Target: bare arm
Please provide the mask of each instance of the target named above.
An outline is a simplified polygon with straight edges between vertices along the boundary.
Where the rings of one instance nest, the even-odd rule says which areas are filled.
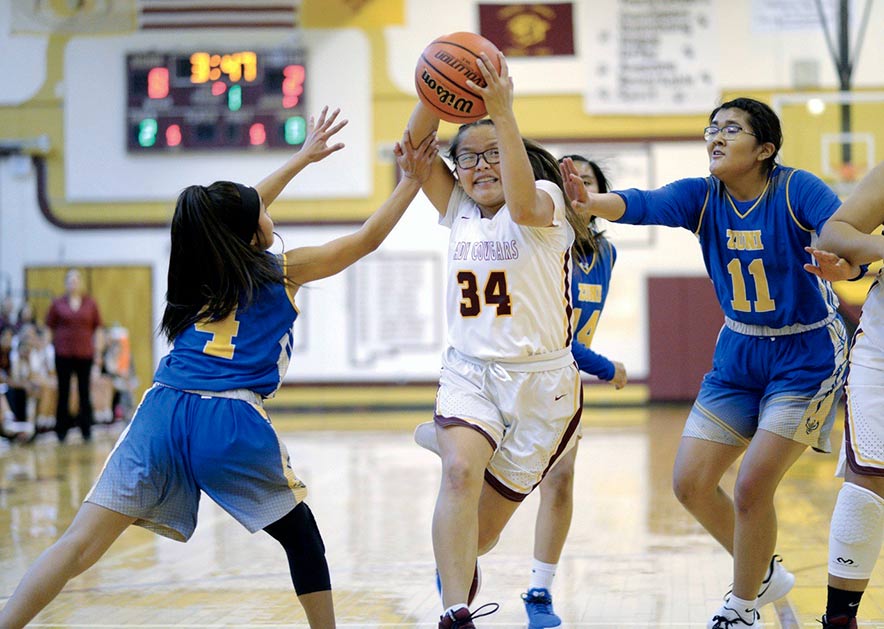
[[[446,213],[449,200],[455,184],[455,178],[439,155],[433,161],[428,178],[423,184],[423,192],[441,216]],[[437,131],[440,120],[422,103],[418,101],[408,122],[407,129],[413,141],[419,144],[430,134]]]
[[[403,176],[390,196],[365,222],[359,230],[319,246],[300,247],[286,252],[286,277],[299,285],[336,274],[376,249],[390,233],[420,189],[423,182],[429,177],[432,165],[437,156],[437,142],[434,132],[428,136],[414,149],[407,130],[401,142],[395,146],[394,151]]]
[[[535,187],[533,170],[527,155],[513,110],[513,85],[505,57],[499,53],[501,72],[497,72],[487,55],[483,51],[477,62],[486,84],[484,88],[468,80],[467,85],[482,96],[489,116],[494,123],[501,158],[500,169],[505,201],[514,223],[531,226],[549,226],[553,223],[554,205],[550,196]]]
[[[884,258],[884,237],[870,233],[884,222],[884,161],[869,172],[854,192],[829,219],[824,226],[816,247],[807,249],[817,259],[819,266],[805,265],[805,270],[832,281],[854,278],[859,271],[859,266]]]
[[[317,121],[311,115],[308,126],[308,134],[300,150],[291,157],[279,168],[263,179],[255,186],[266,208],[270,206],[289,182],[302,170],[311,163],[319,161],[335,152],[344,148],[344,144],[340,143],[329,146],[327,141],[345,126],[348,121],[344,119],[335,125],[335,121],[341,110],[336,109],[328,116],[328,107],[323,107]]]
[[[559,166],[564,182],[565,191],[573,207],[580,217],[588,222],[594,216],[611,221],[616,221],[622,217],[626,210],[626,204],[619,195],[612,193],[588,193],[571,159],[566,157]]]

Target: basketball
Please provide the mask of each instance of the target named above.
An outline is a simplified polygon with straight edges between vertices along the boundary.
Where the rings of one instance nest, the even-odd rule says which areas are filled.
[[[486,86],[477,61],[481,52],[485,52],[498,72],[500,71],[499,50],[493,43],[478,34],[467,32],[457,32],[434,39],[423,51],[415,68],[415,86],[421,101],[442,120],[454,123],[466,123],[479,120],[486,115],[486,108],[480,95],[466,86],[466,81],[470,80],[481,86]]]

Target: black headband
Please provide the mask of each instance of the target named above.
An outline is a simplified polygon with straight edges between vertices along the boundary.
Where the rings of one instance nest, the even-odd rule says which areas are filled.
[[[233,213],[231,229],[246,243],[250,243],[257,229],[258,222],[260,213],[261,203],[259,195],[255,189],[238,183],[233,183],[239,193],[242,206],[242,211]]]

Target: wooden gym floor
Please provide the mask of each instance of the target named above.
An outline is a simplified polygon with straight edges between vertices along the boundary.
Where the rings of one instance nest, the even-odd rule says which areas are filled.
[[[308,501],[323,531],[331,567],[339,626],[355,628],[434,627],[441,609],[434,585],[430,523],[441,469],[436,457],[411,442],[412,427],[430,417],[431,388],[377,390],[286,390],[270,411],[287,445],[296,469],[311,491]],[[642,387],[629,387],[619,399],[628,405],[612,405],[601,388],[588,387],[583,438],[578,458],[573,525],[553,590],[555,605],[567,628],[704,627],[731,582],[729,558],[675,501],[670,488],[670,471],[688,406],[648,406]],[[133,526],[95,567],[79,577],[33,622],[32,627],[306,627],[305,617],[291,590],[285,558],[275,542],[262,533],[251,536],[207,498],[202,502],[198,530],[187,545],[170,541]],[[0,450],[0,605],[5,601],[28,566],[67,526],[113,445],[120,428],[99,428],[91,445],[74,441],[61,448],[50,434],[29,445]],[[828,522],[841,480],[833,478],[836,456],[807,452],[785,478],[777,497],[780,532],[778,550],[797,577],[796,587],[782,603],[761,610],[766,627],[816,627],[825,602]],[[519,508],[497,547],[482,560],[484,583],[477,602],[498,601],[501,611],[478,622],[480,627],[525,627],[520,595],[527,585],[537,500],[533,495]],[[881,561],[861,605],[860,627],[884,627],[884,565]]]

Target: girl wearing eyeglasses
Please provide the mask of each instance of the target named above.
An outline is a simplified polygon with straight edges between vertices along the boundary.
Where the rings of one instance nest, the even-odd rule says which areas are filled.
[[[557,160],[540,147],[521,137],[513,111],[513,86],[502,54],[499,74],[484,53],[479,63],[485,86],[470,85],[484,100],[490,118],[459,127],[449,149],[454,173],[438,157],[422,189],[438,212],[440,223],[451,230],[448,258],[447,313],[449,348],[445,351],[433,422],[417,427],[416,441],[441,454],[442,478],[431,528],[444,612],[439,627],[468,629],[479,614],[469,612],[470,590],[478,580],[476,556],[489,550],[521,501],[540,483],[547,469],[573,445],[582,407],[580,376],[571,353],[571,248],[576,236],[593,244],[586,222],[578,219],[564,194]],[[437,129],[439,119],[418,103],[407,126],[415,142]]]
[[[775,161],[783,140],[779,118],[766,104],[749,98],[736,98],[712,110],[705,133],[710,177],[682,179],[654,191],[630,190],[607,194],[586,194],[576,174],[569,172],[565,186],[579,211],[628,224],[663,225],[688,229],[698,237],[708,272],[726,319],[715,348],[712,370],[706,374],[684,430],[674,467],[673,484],[676,497],[733,557],[733,589],[708,624],[709,629],[760,627],[758,608],[787,594],[795,580],[774,554],[778,530],[773,498],[780,480],[808,446],[829,453],[829,437],[845,376],[846,330],[836,311],[838,302],[828,282],[804,272],[803,265],[814,261],[805,248],[813,243],[826,220],[840,207],[840,200],[827,185],[811,173],[779,165]],[[719,485],[723,474],[743,454],[732,499]]]

